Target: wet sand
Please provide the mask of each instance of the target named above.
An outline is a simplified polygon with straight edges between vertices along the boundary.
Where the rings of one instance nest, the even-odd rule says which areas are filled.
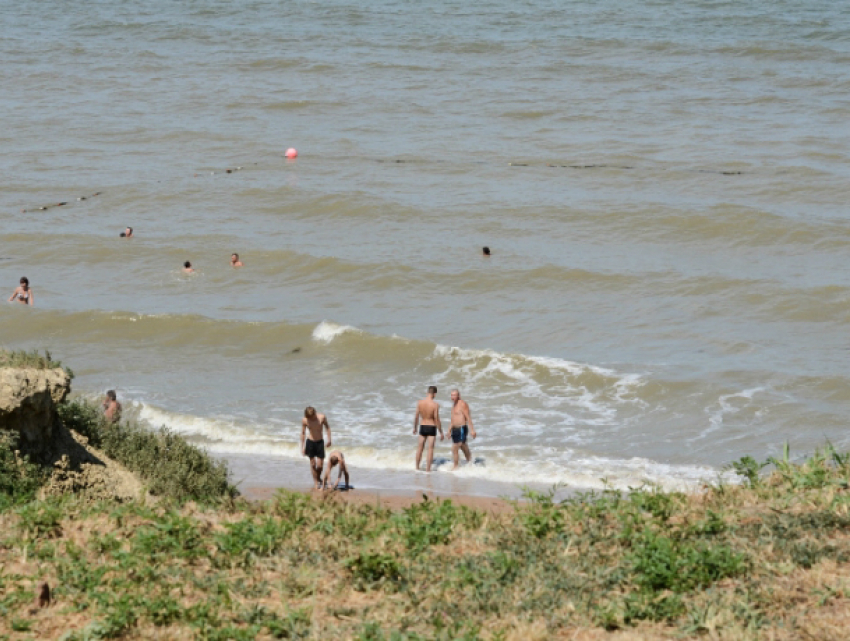
[[[359,504],[368,503],[399,509],[423,500],[423,495],[430,499],[451,499],[454,503],[500,513],[513,508],[512,501],[523,499],[523,488],[518,485],[481,480],[446,471],[421,472],[393,470],[349,468],[351,489],[345,491],[321,492],[312,489],[308,461],[276,457],[266,457],[227,454],[226,461],[232,473],[232,479],[245,497],[254,500],[268,500],[280,488],[309,493],[318,497],[334,496],[342,500]],[[556,494],[557,498],[563,498],[574,492],[576,488],[559,488]],[[545,486],[530,484],[529,489],[544,492],[551,488]],[[334,471],[332,478],[337,479]]]

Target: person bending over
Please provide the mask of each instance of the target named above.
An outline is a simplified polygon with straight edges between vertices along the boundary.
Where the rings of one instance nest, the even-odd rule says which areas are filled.
[[[330,453],[328,460],[328,464],[327,469],[324,475],[323,488],[327,488],[329,484],[332,470],[335,466],[338,466],[338,473],[336,483],[332,485],[332,489],[339,489],[340,479],[344,474],[345,480],[345,489],[350,488],[349,475],[343,454],[337,450]]]

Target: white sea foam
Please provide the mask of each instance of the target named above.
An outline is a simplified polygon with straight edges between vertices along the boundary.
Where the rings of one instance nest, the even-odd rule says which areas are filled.
[[[314,328],[312,335],[312,339],[318,342],[329,344],[339,336],[347,332],[358,333],[363,333],[358,328],[347,325],[341,325],[328,321],[323,321]]]
[[[569,448],[538,447],[534,458],[522,457],[508,449],[479,442],[472,444],[474,463],[463,466],[454,473],[462,478],[478,479],[515,485],[564,485],[576,488],[600,489],[604,487],[626,489],[648,483],[656,484],[666,489],[693,489],[703,482],[716,479],[718,472],[710,467],[687,465],[668,465],[642,458],[620,459],[582,455]],[[139,419],[154,427],[164,426],[187,437],[212,453],[226,458],[228,454],[252,455],[264,458],[301,459],[298,426],[265,425],[238,420],[230,417],[203,417],[171,412],[143,403],[132,403],[132,407]],[[375,436],[391,443],[389,447],[378,448],[359,439],[359,445],[350,443],[344,449],[353,473],[358,467],[375,470],[412,471],[415,443],[413,438],[398,442],[385,432]],[[451,466],[451,454],[446,443],[438,443],[434,467],[435,473],[449,473]],[[344,435],[337,432],[336,444],[346,440]],[[281,434],[282,427],[288,434]]]

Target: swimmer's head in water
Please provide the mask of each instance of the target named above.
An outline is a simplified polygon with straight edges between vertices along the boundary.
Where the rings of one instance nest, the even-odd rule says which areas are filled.
[[[126,236],[132,236],[133,232],[133,228],[131,227],[127,227],[125,231]]]
[[[430,394],[437,394],[437,390],[438,391],[436,386],[431,385],[430,387],[429,385],[428,392]]]
[[[492,255],[491,254],[490,248],[488,246],[484,246],[482,250],[483,254],[483,255],[488,256]]]
[[[114,390],[108,390],[106,393],[107,398],[113,401],[117,400],[116,393]]]
[[[29,284],[28,278],[26,277],[21,277],[19,283],[23,286],[28,286]]]
[[[231,261],[234,262],[235,262],[239,260],[239,256],[237,253],[233,253],[231,256]]]
[[[122,232],[118,235],[123,238],[127,236],[126,232]]]
[[[191,264],[190,261],[185,261],[184,264],[184,268],[191,268]]]
[[[315,416],[316,414],[316,410],[312,406],[308,406],[305,410],[305,418],[311,418]]]

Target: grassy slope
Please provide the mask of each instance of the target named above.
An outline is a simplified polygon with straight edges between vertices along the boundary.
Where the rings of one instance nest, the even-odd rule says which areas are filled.
[[[396,513],[284,492],[262,505],[228,499],[217,507],[101,503],[92,507],[68,498],[8,508],[0,517],[0,633],[15,637],[52,638],[69,629],[78,631],[65,638],[134,637],[236,639],[270,638],[475,639],[595,638],[617,628],[622,639],[708,635],[729,638],[847,638],[850,560],[850,462],[832,452],[817,455],[800,466],[775,460],[775,471],[764,482],[754,475],[746,486],[719,486],[694,497],[645,489],[626,495],[611,491],[558,504],[539,494],[512,513],[495,516],[446,503],[426,502]],[[44,580],[54,587],[55,603],[48,610],[30,611],[37,583]]]

